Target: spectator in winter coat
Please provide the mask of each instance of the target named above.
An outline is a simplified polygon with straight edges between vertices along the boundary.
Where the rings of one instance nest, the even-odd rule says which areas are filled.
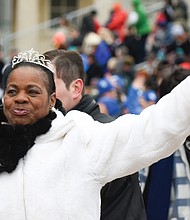
[[[110,20],[109,21],[106,25],[107,28],[111,30],[116,33],[118,40],[121,42],[119,43],[123,42],[125,35],[125,23],[127,19],[128,14],[122,7],[120,3],[114,3],[112,7],[112,11]]]
[[[148,16],[144,7],[142,4],[141,0],[133,0],[132,2],[134,9],[134,10],[137,14],[138,19],[134,25],[135,29],[136,27],[137,36],[139,36],[139,41],[138,54],[138,58],[136,62],[139,63],[143,62],[145,60],[146,54],[146,42],[147,38],[149,35],[151,31],[151,28]]]
[[[81,33],[81,38],[82,40],[85,36],[87,34],[91,32],[93,32],[97,33],[98,30],[101,26],[97,20],[96,17],[98,13],[97,10],[91,10],[88,14],[83,17],[81,26],[80,35]]]

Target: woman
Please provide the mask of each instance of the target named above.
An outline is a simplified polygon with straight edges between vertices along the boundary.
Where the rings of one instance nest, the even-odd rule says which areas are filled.
[[[52,79],[51,64],[44,57],[34,50],[19,53],[13,60],[12,67],[8,70],[7,79],[5,85],[3,113],[1,113],[0,138],[0,161],[1,165],[0,182],[0,219],[18,220],[51,219],[60,220],[65,219],[76,220],[100,220],[100,190],[105,183],[117,178],[137,171],[174,152],[184,141],[190,130],[190,98],[188,94],[190,87],[190,77],[180,85],[176,87],[172,93],[161,100],[155,105],[147,108],[139,116],[131,115],[122,116],[112,122],[104,124],[94,121],[91,117],[84,113],[72,110],[65,116],[53,107],[56,101],[54,84]]]

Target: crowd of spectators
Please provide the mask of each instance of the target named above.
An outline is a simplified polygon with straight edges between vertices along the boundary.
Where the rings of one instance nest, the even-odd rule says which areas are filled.
[[[113,84],[113,76],[119,78],[120,85],[114,84],[113,86],[117,94],[121,109],[120,114],[124,114],[128,112],[137,112],[131,108],[139,108],[138,114],[146,107],[156,102],[158,98],[157,89],[159,78],[157,74],[157,70],[158,64],[163,63],[163,65],[180,65],[187,68],[190,58],[190,47],[187,6],[183,0],[165,0],[163,8],[156,12],[154,17],[154,21],[150,21],[150,17],[147,13],[142,1],[138,0],[131,0],[131,9],[127,10],[120,2],[113,3],[110,13],[105,24],[101,24],[98,20],[98,12],[95,8],[86,15],[84,15],[79,29],[70,24],[66,23],[67,32],[62,32],[64,37],[58,37],[57,44],[53,35],[53,44],[56,49],[76,50],[80,52],[83,59],[86,72],[86,84],[87,90],[97,101],[103,95],[100,91],[99,86],[101,84],[98,80],[108,80]],[[147,96],[147,90],[150,91],[150,97]],[[108,88],[104,88],[105,91],[110,89],[110,85]],[[130,102],[131,93],[133,98]],[[60,29],[56,35],[61,33]],[[59,39],[63,39],[61,44]],[[109,84],[104,83],[105,86]],[[136,95],[134,97],[134,90]]]

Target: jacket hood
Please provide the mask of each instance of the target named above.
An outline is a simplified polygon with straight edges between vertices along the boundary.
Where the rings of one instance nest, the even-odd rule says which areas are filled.
[[[114,3],[112,7],[112,10],[115,12],[122,10],[120,9],[122,8],[120,3]]]
[[[140,0],[132,0],[133,5],[136,6],[140,5],[141,1],[140,3]]]

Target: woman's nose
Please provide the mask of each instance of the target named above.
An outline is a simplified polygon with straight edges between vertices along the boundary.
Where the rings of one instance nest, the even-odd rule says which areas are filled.
[[[15,100],[15,102],[18,103],[23,103],[28,102],[28,98],[26,93],[24,92],[20,92],[16,95]]]

